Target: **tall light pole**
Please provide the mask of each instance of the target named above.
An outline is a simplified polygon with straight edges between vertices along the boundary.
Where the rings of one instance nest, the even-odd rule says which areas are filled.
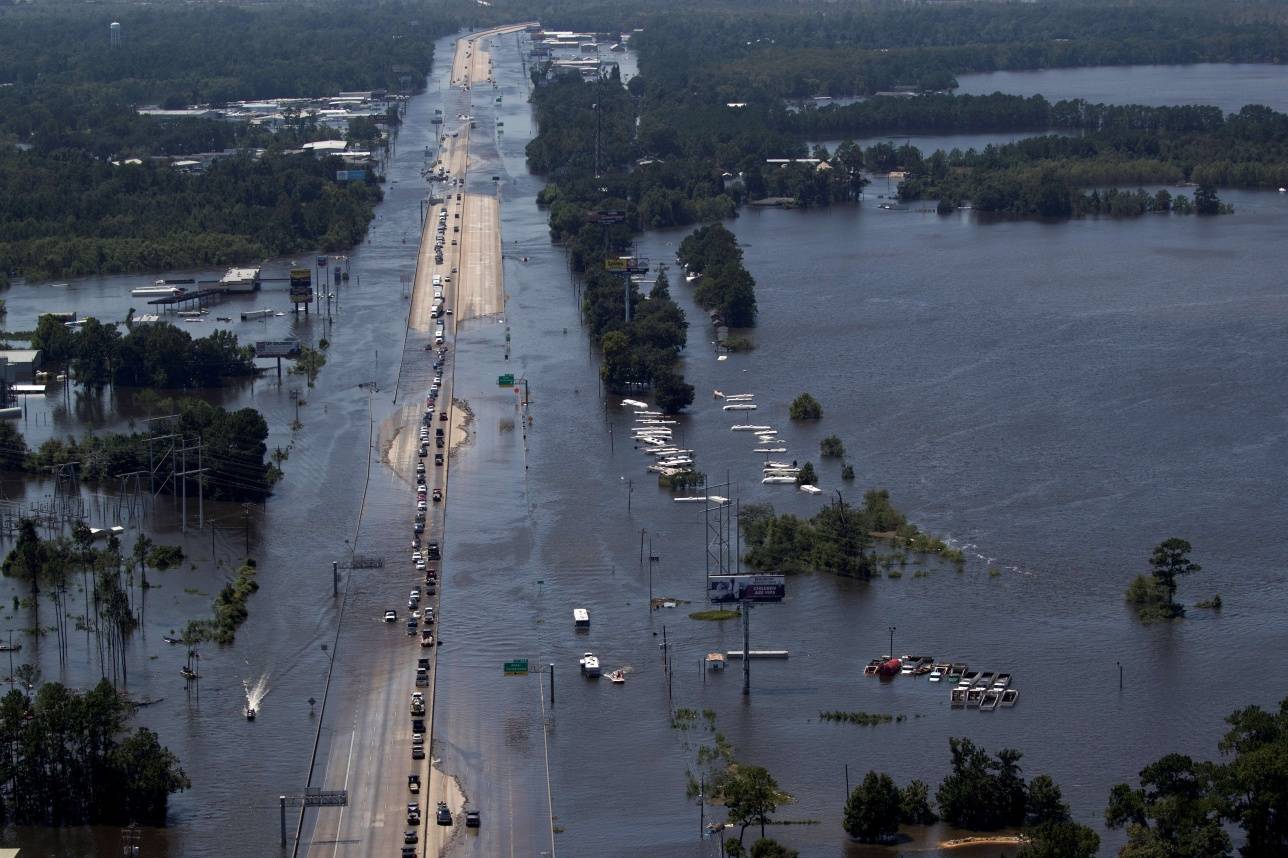
[[[894,632],[896,631],[896,627],[892,625],[893,626],[889,626],[890,646],[890,658],[894,658],[893,639]]]

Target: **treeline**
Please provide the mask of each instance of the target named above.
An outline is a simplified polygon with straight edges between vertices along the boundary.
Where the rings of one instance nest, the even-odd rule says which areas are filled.
[[[199,438],[201,445],[200,463],[195,450],[186,455],[188,468],[204,467],[201,475],[189,478],[189,493],[195,490],[198,479],[205,487],[206,496],[210,499],[260,502],[267,498],[280,474],[275,465],[266,461],[268,426],[259,411],[248,407],[231,412],[201,400],[188,398],[173,403],[177,418],[169,424],[169,431],[191,441]],[[78,479],[101,484],[115,479],[120,474],[150,470],[156,461],[170,450],[170,442],[149,442],[149,435],[142,433],[108,433],[47,440],[30,452],[22,435],[8,423],[0,423],[0,450],[4,450],[3,466],[48,474],[52,467],[77,463],[74,472]],[[172,484],[160,488],[171,492],[180,491],[180,487]]]
[[[777,515],[770,504],[753,504],[743,508],[739,521],[745,548],[743,560],[754,569],[790,574],[819,571],[867,580],[879,574],[878,558],[870,551],[874,538],[889,539],[895,547],[917,553],[937,554],[955,563],[963,562],[962,555],[942,542],[922,532],[891,504],[888,491],[875,488],[866,492],[862,506],[847,505],[842,501],[824,507],[809,520],[790,514]]]
[[[260,159],[244,156],[217,159],[203,175],[181,174],[163,162],[114,165],[87,153],[67,150],[24,152],[0,146],[0,269],[21,271],[29,276],[68,276],[216,266],[317,248],[335,252],[362,241],[381,192],[374,182],[335,182],[335,171],[345,166],[339,159],[268,152]]]
[[[694,298],[698,305],[711,312],[717,323],[737,328],[749,327],[755,324],[757,309],[753,278],[742,263],[743,254],[733,234],[721,224],[715,224],[698,229],[683,240],[677,256],[688,272],[698,277]]]
[[[632,41],[641,54],[641,73],[673,92],[708,92],[728,100],[868,94],[894,88],[942,89],[954,87],[956,74],[997,70],[1154,63],[1234,62],[1276,62],[1288,52],[1288,19],[1282,5],[1264,0],[1231,7],[1190,0],[1159,0],[1127,6],[1102,0],[1053,4],[915,4],[888,2],[842,5],[820,3],[786,5],[763,2],[703,4],[701,10],[665,2],[644,5],[635,15],[643,29]]]
[[[41,316],[31,340],[32,348],[41,350],[44,361],[54,366],[68,366],[79,383],[94,386],[111,382],[122,386],[170,389],[222,386],[228,379],[252,376],[256,372],[253,347],[240,345],[235,334],[225,330],[218,330],[205,337],[195,339],[186,332],[168,323],[129,324],[123,336],[114,324],[105,324],[92,317],[76,329],[69,329],[53,315]]]
[[[434,40],[455,30],[474,5],[455,0],[429,8],[396,0],[392,2],[322,2],[303,5],[162,7],[119,4],[84,7],[40,4],[0,11],[0,80],[22,87],[38,82],[60,85],[98,85],[112,97],[128,103],[161,102],[173,95],[186,104],[258,98],[321,96],[344,90],[400,89],[404,74],[418,91],[431,65]],[[109,41],[109,23],[122,23],[122,46],[113,50]]]
[[[846,105],[830,105],[771,113],[771,118],[787,130],[809,136],[896,131],[950,133],[1038,130],[1144,131],[1173,133],[1217,131],[1228,121],[1219,107],[1201,105],[1159,106],[1098,104],[1079,99],[1050,102],[1041,95],[1025,96],[996,93],[989,95],[954,95],[928,94],[913,98],[881,96]],[[1263,121],[1255,109],[1247,116],[1251,122]]]
[[[155,732],[141,727],[126,735],[128,706],[106,679],[89,691],[80,694],[57,683],[42,684],[32,697],[15,689],[0,698],[0,738],[8,752],[0,756],[0,818],[7,824],[51,826],[139,824],[164,826],[169,795],[191,786],[175,754],[161,745]]]

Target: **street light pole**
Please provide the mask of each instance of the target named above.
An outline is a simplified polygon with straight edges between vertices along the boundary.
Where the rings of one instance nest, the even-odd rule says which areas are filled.
[[[890,643],[890,658],[894,658],[893,639],[894,632],[896,631],[896,627],[892,625],[889,627]]]

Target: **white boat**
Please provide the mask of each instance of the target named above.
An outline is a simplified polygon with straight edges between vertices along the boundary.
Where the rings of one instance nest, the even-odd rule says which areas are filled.
[[[588,629],[590,626],[590,618],[588,610],[584,608],[576,608],[573,610],[574,624],[576,629]]]
[[[794,467],[792,464],[783,462],[774,461],[770,460],[763,463],[766,469],[786,469]]]
[[[760,432],[771,429],[772,427],[765,425],[741,424],[737,424],[732,426],[731,427],[731,431],[749,431]]]
[[[800,467],[775,464],[766,466],[762,469],[765,474],[788,475],[794,475],[800,472]]]
[[[673,502],[690,503],[711,503],[721,505],[727,505],[729,502],[729,498],[716,495],[702,496],[680,497],[673,498]]]
[[[802,484],[799,488],[799,490],[805,493],[813,495],[817,495],[822,493],[822,490],[816,486],[807,484]]]
[[[270,317],[275,315],[275,311],[271,309],[260,309],[240,313],[241,321],[246,321]]]
[[[775,447],[771,448],[765,447],[755,448],[752,452],[765,453],[782,453],[787,451],[787,448],[783,447]]]
[[[609,674],[610,681],[614,684],[623,684],[625,681],[625,672],[621,669],[617,669]]]
[[[637,418],[635,422],[640,425],[655,426],[672,425],[676,425],[677,421],[673,420],[666,420],[655,418]]]
[[[151,286],[136,287],[131,290],[131,295],[135,297],[171,297],[183,294],[186,290],[181,287],[159,284]]]
[[[622,406],[629,406],[635,408],[645,409],[648,407],[646,403],[631,399],[626,399],[622,400]]]
[[[657,464],[670,467],[674,467],[684,465],[692,465],[694,460],[690,457],[681,456],[660,460]]]
[[[1018,700],[1019,690],[1012,688],[1008,688],[1002,691],[1001,699],[999,705],[1003,708],[1009,708],[1014,706]]]
[[[601,669],[599,659],[592,653],[586,652],[579,661],[581,672],[586,676],[590,678],[598,678],[601,674]]]
[[[638,410],[634,412],[637,417],[658,417],[663,416],[663,412],[659,411]]]
[[[177,315],[186,318],[200,318],[209,312],[205,309],[201,309],[197,310],[190,310],[178,311]]]
[[[794,484],[796,481],[796,477],[784,476],[770,476],[762,479],[762,484]]]
[[[753,403],[747,403],[736,403],[723,406],[723,411],[748,411],[755,410],[759,407]]]
[[[724,399],[731,402],[742,401],[748,401],[755,398],[755,394],[729,394],[724,395]]]

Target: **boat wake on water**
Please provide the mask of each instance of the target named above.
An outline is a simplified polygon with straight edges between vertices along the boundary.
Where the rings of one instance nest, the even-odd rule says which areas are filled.
[[[246,713],[248,718],[254,718],[253,713],[257,714],[261,707],[261,702],[270,690],[269,679],[269,674],[266,670],[257,680],[242,679],[246,697]]]

